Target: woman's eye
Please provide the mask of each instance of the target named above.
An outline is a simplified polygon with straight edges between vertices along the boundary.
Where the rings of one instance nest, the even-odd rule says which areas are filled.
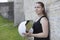
[[[35,6],[35,8],[36,8],[36,7]]]
[[[34,7],[37,8],[41,8],[39,7]]]

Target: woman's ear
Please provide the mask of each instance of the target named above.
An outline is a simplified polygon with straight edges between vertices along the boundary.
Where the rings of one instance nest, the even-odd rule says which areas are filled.
[[[46,10],[44,9],[46,8],[42,8],[42,11]]]

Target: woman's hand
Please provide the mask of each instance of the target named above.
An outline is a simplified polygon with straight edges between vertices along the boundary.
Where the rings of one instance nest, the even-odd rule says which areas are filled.
[[[26,33],[22,33],[26,36],[24,37],[32,37],[32,33],[30,32]]]

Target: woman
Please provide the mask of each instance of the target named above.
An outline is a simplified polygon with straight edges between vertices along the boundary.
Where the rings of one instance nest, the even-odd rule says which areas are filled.
[[[48,23],[48,20],[45,12],[45,8],[43,3],[41,2],[36,2],[36,4],[35,9],[37,10],[35,10],[39,17],[39,18],[33,25],[33,33],[28,32],[30,33],[24,33],[24,35],[34,37],[34,40],[50,40],[49,37],[49,32],[48,27],[49,29],[48,25],[49,27]]]

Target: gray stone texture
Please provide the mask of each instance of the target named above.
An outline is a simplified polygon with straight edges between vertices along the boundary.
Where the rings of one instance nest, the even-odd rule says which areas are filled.
[[[3,2],[5,3],[0,3],[0,13],[4,18],[8,18],[9,20],[13,20],[14,18],[14,5],[13,4],[15,3],[11,2]]]
[[[16,25],[21,24],[19,23],[25,20],[25,18],[23,6],[23,0],[14,0],[14,25]]]

